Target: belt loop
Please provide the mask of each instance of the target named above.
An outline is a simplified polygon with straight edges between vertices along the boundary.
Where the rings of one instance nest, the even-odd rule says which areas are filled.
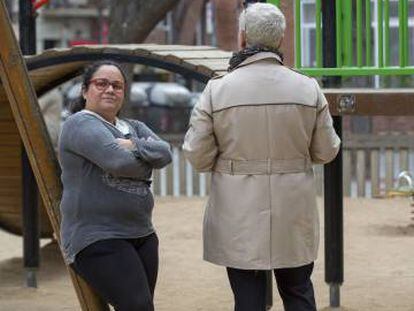
[[[234,171],[233,162],[232,160],[229,160],[230,172],[231,175],[234,175]]]
[[[272,163],[270,158],[268,158],[267,161],[267,175],[271,175],[272,173]]]

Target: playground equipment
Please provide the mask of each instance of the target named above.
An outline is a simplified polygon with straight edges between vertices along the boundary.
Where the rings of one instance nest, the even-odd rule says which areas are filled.
[[[410,199],[410,206],[412,207],[411,214],[411,219],[413,222],[413,226],[414,224],[414,179],[411,173],[407,171],[403,171],[399,174],[398,179],[398,183],[396,188],[388,192],[387,195],[389,197],[409,197]]]
[[[56,86],[76,76],[87,63],[100,59],[112,58],[122,62],[144,64],[161,68],[180,74],[186,78],[205,82],[213,76],[226,72],[227,65],[230,54],[211,47],[192,47],[145,45],[79,47],[71,49],[47,51],[39,55],[26,58],[27,72],[8,20],[3,2],[0,4],[0,36],[4,41],[0,48],[0,72],[3,84],[0,88],[0,195],[0,226],[16,233],[20,233],[19,221],[20,201],[20,161],[19,157],[20,147],[19,138],[22,138],[30,159],[52,227],[45,228],[44,235],[50,235],[54,231],[59,232],[59,214],[58,207],[61,191],[59,176],[59,169],[37,106],[36,98]],[[297,40],[296,67],[309,74],[318,76],[381,75],[397,74],[402,75],[414,74],[414,67],[408,66],[408,37],[405,26],[401,26],[401,40],[400,65],[394,68],[387,65],[387,52],[382,48],[387,40],[387,30],[378,25],[376,65],[362,65],[360,48],[357,57],[357,65],[353,66],[353,49],[349,47],[352,42],[346,34],[351,33],[352,15],[347,1],[337,0],[335,8],[332,1],[328,2],[329,6],[322,6],[322,2],[317,0],[317,14],[318,68],[305,68],[301,65],[300,46]],[[342,115],[414,115],[414,110],[410,101],[414,94],[414,90],[326,89],[325,93],[329,101],[332,114],[338,119]],[[83,310],[107,310],[107,306],[103,304],[91,289],[75,274],[71,274]],[[329,47],[323,47],[322,42],[329,43],[330,39],[334,44],[332,51],[338,50],[333,59],[337,62],[328,64],[329,68],[322,68],[322,50],[329,51]],[[322,14],[328,19],[329,15],[320,12],[335,13],[336,19],[331,27],[321,27]],[[389,7],[389,1],[375,1],[378,5],[377,14],[379,20],[383,21],[382,15]],[[401,25],[405,24],[407,13],[407,0],[400,2],[401,12]],[[344,47],[336,40],[323,33],[331,31],[337,29],[333,33],[339,38],[344,37]],[[300,30],[300,11],[301,1],[296,1],[297,26]],[[341,228],[342,218],[338,217],[335,224],[331,223],[331,227]],[[362,0],[357,0],[357,16],[362,14],[361,6]],[[341,258],[340,243],[334,244],[338,246],[337,251]],[[357,46],[362,46],[360,36],[357,40]],[[361,26],[361,19],[357,17],[357,24]],[[337,196],[335,188],[330,195]],[[372,53],[367,52],[366,61]],[[339,167],[337,162],[333,169]],[[342,234],[336,230],[335,234]]]

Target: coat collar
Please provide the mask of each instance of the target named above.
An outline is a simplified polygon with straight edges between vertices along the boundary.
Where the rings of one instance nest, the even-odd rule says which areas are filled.
[[[260,52],[253,55],[251,56],[246,59],[234,68],[232,71],[240,67],[242,67],[252,63],[260,61],[266,59],[274,59],[281,65],[283,65],[283,61],[282,60],[277,54],[270,52]]]

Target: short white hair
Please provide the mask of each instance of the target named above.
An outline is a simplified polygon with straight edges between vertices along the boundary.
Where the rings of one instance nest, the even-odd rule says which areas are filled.
[[[241,12],[239,20],[239,30],[245,32],[247,46],[254,46],[265,47],[273,49],[277,49],[279,47],[285,31],[286,25],[285,17],[281,11],[275,5],[266,3],[254,3]]]

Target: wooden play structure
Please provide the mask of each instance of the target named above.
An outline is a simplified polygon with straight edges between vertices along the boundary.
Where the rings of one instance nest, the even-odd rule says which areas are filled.
[[[18,234],[22,233],[21,216],[21,141],[23,142],[36,178],[42,200],[41,216],[41,235],[45,237],[52,236],[53,232],[58,240],[60,224],[59,213],[59,205],[62,189],[60,178],[60,169],[38,106],[37,98],[57,86],[79,75],[86,64],[101,59],[113,59],[119,62],[141,64],[157,67],[182,75],[185,79],[192,79],[205,83],[212,77],[225,73],[231,53],[218,50],[214,47],[200,46],[121,45],[113,46],[81,46],[70,49],[50,50],[38,55],[23,58],[13,33],[7,14],[4,3],[0,0],[0,37],[2,41],[0,48],[0,74],[1,78],[0,93],[0,228]],[[339,116],[347,114],[356,115],[414,115],[412,101],[414,90],[403,90],[339,89],[331,88],[324,91],[329,102],[332,115]],[[364,73],[363,68],[338,70],[313,70],[300,67],[300,61],[297,57],[297,68],[315,75],[359,75],[386,74],[414,74],[414,69],[403,62],[401,71],[367,69]],[[69,269],[80,302],[83,310],[109,310],[89,286]],[[318,61],[321,66],[322,48],[318,52]],[[318,36],[322,36],[322,29],[318,29]],[[406,60],[406,53],[401,55]]]

